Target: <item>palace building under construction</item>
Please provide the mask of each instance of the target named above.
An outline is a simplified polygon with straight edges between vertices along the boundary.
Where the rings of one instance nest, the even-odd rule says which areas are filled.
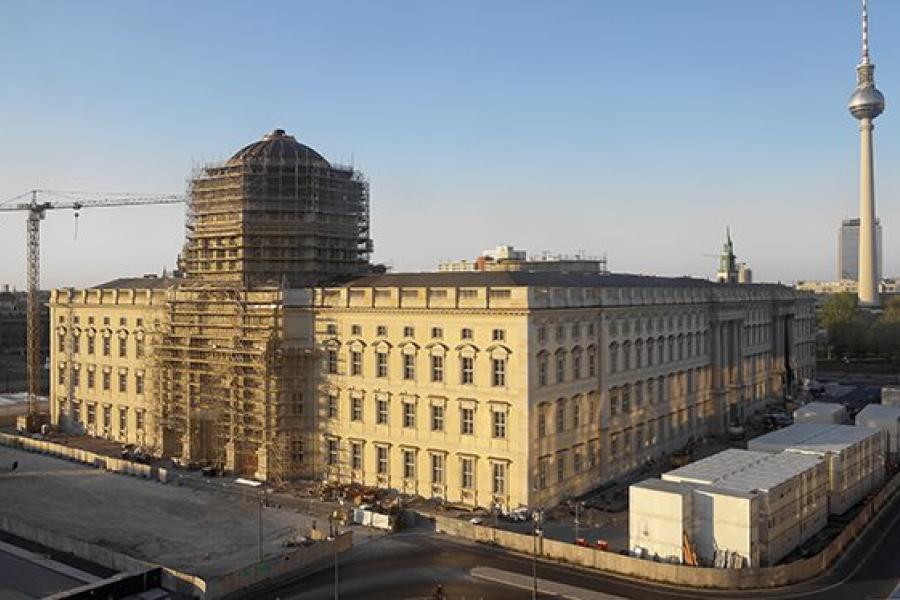
[[[721,432],[790,390],[814,369],[814,301],[810,296],[779,285],[724,283],[681,277],[653,277],[593,271],[536,270],[411,273],[387,273],[371,265],[368,183],[358,171],[333,164],[279,129],[220,164],[205,167],[193,177],[186,236],[178,277],[125,278],[85,290],[59,289],[52,293],[51,417],[60,428],[142,446],[152,452],[267,480],[301,477],[359,482],[478,506],[552,504],[634,471],[647,460],[677,450],[693,438]]]

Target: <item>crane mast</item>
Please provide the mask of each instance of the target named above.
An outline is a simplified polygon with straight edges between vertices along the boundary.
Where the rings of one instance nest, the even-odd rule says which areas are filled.
[[[0,207],[0,212],[15,211],[27,211],[26,227],[27,316],[26,341],[27,404],[28,412],[24,421],[19,422],[19,428],[31,431],[39,427],[38,408],[38,399],[40,395],[40,358],[41,336],[40,311],[40,224],[49,209],[69,209],[77,212],[83,208],[101,208],[142,205],[178,204],[187,201],[184,195],[163,195],[131,196],[84,200],[79,199],[62,202],[38,202],[38,195],[42,192],[53,194],[48,190],[30,190],[30,202]]]

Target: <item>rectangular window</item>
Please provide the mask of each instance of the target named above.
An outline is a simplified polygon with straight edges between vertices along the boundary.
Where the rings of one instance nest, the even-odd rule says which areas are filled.
[[[546,327],[542,326],[538,328],[537,338],[538,336],[538,342],[542,344],[545,343],[546,339]]]
[[[137,394],[144,394],[144,376],[139,373],[135,373],[135,390]]]
[[[339,444],[338,440],[334,439],[327,439],[327,458],[328,464],[333,466],[338,464],[339,456]]]
[[[558,402],[556,406],[556,432],[558,433],[564,431],[565,427],[565,407],[562,402]]]
[[[461,331],[461,339],[473,339],[473,330],[470,328],[463,328]]]
[[[301,438],[300,440],[292,440],[291,444],[291,448],[292,458],[295,463],[304,463],[304,442]]]
[[[81,422],[81,405],[79,401],[73,399],[72,404],[72,415],[74,422],[79,423]]]
[[[580,403],[576,401],[573,403],[572,412],[572,420],[573,428],[578,428],[580,425]]]
[[[388,424],[388,401],[382,398],[378,398],[376,402],[376,424]]]
[[[414,479],[416,476],[416,454],[414,450],[403,450],[404,479]]]
[[[538,433],[539,437],[546,437],[546,414],[544,410],[540,408],[538,415]]]
[[[387,327],[383,325],[378,325],[376,328],[376,335],[379,337],[383,337],[387,336]]]
[[[460,408],[460,426],[461,424],[460,433],[466,435],[474,435],[474,408]]]
[[[125,358],[127,354],[127,338],[119,338],[118,347],[118,354],[119,358]]]
[[[443,329],[439,327],[433,327],[431,330],[431,337],[439,339],[443,337]]]
[[[95,373],[92,369],[87,372],[87,385],[89,389],[93,389],[95,386]]]
[[[144,430],[144,423],[145,411],[142,409],[136,411],[136,428],[139,432]]]
[[[403,378],[406,380],[415,380],[415,366],[416,354],[403,354]]]
[[[88,336],[87,341],[87,351],[89,355],[94,355],[95,351],[95,338],[92,336]]]
[[[461,459],[460,463],[461,473],[461,487],[464,489],[474,489],[474,459],[466,457]]]
[[[96,404],[92,403],[88,403],[87,420],[87,424],[91,426],[96,424]]]
[[[493,431],[493,437],[502,439],[507,437],[507,411],[492,411]]]
[[[573,468],[575,473],[581,473],[582,469],[582,454],[580,449],[576,449],[573,453]]]
[[[415,333],[414,327],[410,326],[404,326],[403,331],[403,336],[409,338],[410,338],[414,337]]]
[[[377,473],[380,475],[387,475],[389,471],[389,467],[388,448],[383,446],[376,447],[377,465]]]
[[[326,329],[326,333],[329,335],[337,335],[338,331],[337,326],[336,324],[327,324]]]
[[[363,419],[363,399],[359,397],[351,397],[351,420],[361,422]]]
[[[565,381],[565,371],[566,363],[564,354],[561,352],[557,354],[556,361],[556,382],[561,383]]]
[[[432,484],[437,485],[444,483],[444,456],[440,454],[431,454],[431,476]]]
[[[102,389],[105,391],[110,391],[111,387],[111,375],[108,371],[104,371],[102,375]]]
[[[378,351],[380,352],[376,352],[376,377],[383,378],[387,377],[388,373],[388,356],[386,352],[382,352]]]
[[[411,402],[403,402],[403,427],[408,428],[415,428],[416,424],[416,408],[415,403]]]
[[[547,485],[548,459],[540,458],[539,461],[538,484],[538,489],[545,489]]]
[[[492,334],[492,341],[505,341],[505,329],[493,329]]]
[[[121,394],[127,392],[127,373],[121,371],[118,376],[118,390]]]
[[[330,374],[338,374],[338,353],[336,349],[327,349],[327,372]]]
[[[72,351],[76,354],[80,352],[80,336],[78,335],[74,335],[73,338],[72,342],[73,346]]]
[[[143,358],[145,354],[145,344],[143,338],[136,338],[135,343],[135,353],[137,358]]]
[[[496,387],[501,387],[506,385],[506,358],[501,358],[499,359],[492,359],[492,385]]]
[[[626,385],[622,390],[621,401],[622,413],[626,414],[630,413],[631,407],[631,390],[630,386]]]
[[[441,355],[431,355],[430,359],[431,365],[431,382],[443,382],[444,376],[444,357]]]
[[[492,468],[492,491],[494,495],[506,494],[506,464],[502,463],[493,463]]]
[[[573,379],[577,380],[581,378],[582,364],[582,356],[580,352],[574,352],[573,355],[573,363],[572,367],[573,375]]]
[[[556,456],[557,476],[557,481],[562,481],[565,477],[565,452],[558,452]]]
[[[362,374],[362,352],[358,351],[350,351],[350,374],[354,376],[358,376]]]
[[[547,385],[547,371],[548,365],[546,356],[541,355],[538,360],[538,383],[541,387]]]
[[[59,334],[58,335],[58,346],[57,346],[60,353],[66,352],[65,351],[65,341],[66,339],[65,334],[61,333]]]
[[[336,395],[330,394],[327,397],[327,418],[332,419],[336,419],[338,416],[338,399]]]
[[[127,432],[127,414],[128,410],[127,407],[119,407],[119,429],[121,433]]]
[[[361,336],[362,334],[362,329],[361,325],[357,324],[353,324],[352,326],[351,324],[351,334],[355,336]]]
[[[72,385],[77,388],[80,384],[80,369],[76,368],[73,368],[72,373]]]
[[[66,374],[65,367],[64,365],[59,365],[58,370],[58,378],[57,376],[58,385],[64,385],[66,380],[65,375]]]
[[[474,357],[461,357],[461,384],[474,384]]]
[[[444,407],[437,405],[431,405],[431,431],[444,431]]]
[[[103,426],[105,430],[111,428],[112,418],[111,414],[112,410],[110,406],[103,406]]]
[[[111,342],[109,337],[103,336],[102,350],[103,356],[110,356],[111,348]]]
[[[362,469],[363,461],[363,446],[362,442],[351,442],[351,469],[357,471]]]

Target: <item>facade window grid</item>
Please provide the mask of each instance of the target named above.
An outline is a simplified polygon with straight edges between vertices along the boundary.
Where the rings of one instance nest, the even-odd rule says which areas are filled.
[[[492,466],[492,493],[495,495],[501,495],[506,493],[506,477],[507,471],[505,463],[494,462]]]
[[[444,359],[443,355],[435,355],[430,356],[431,368],[431,382],[443,382],[444,378]]]
[[[461,487],[466,490],[470,490],[475,487],[474,474],[474,459],[469,457],[464,457],[460,459]]]
[[[415,363],[416,355],[407,353],[403,355],[403,376],[404,380],[415,380]]]
[[[363,419],[363,399],[360,397],[351,397],[351,421],[361,422]]]
[[[493,429],[493,438],[504,439],[507,437],[507,412],[499,410],[492,411]]]
[[[388,375],[388,356],[387,352],[381,351],[376,351],[376,377],[382,378],[386,378]]]
[[[389,468],[388,448],[384,446],[376,446],[376,470],[378,475],[387,475]]]
[[[403,459],[404,479],[411,480],[416,478],[416,454],[414,450],[403,450]]]
[[[475,411],[474,408],[464,407],[460,409],[460,433],[464,435],[474,435],[475,424],[474,421],[474,415]]]
[[[439,405],[431,405],[431,431],[438,432],[444,430],[444,407]]]
[[[431,456],[431,481],[433,485],[442,485],[444,482],[444,455],[440,454],[434,453]]]
[[[350,374],[354,376],[358,376],[362,375],[362,352],[358,351],[350,351]]]
[[[506,335],[504,329],[492,329],[492,341],[505,341]]]
[[[474,384],[474,358],[463,356],[461,359],[461,384]]]
[[[408,428],[415,428],[416,425],[415,402],[405,401],[403,404],[403,427]]]
[[[388,424],[388,401],[382,398],[378,398],[376,402],[376,424]]]
[[[505,358],[496,358],[492,360],[492,385],[495,387],[502,387],[506,385],[506,372],[507,362]]]

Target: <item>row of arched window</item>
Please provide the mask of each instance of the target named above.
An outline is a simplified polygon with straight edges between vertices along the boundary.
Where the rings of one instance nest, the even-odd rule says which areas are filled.
[[[548,351],[540,351],[537,356],[538,368],[538,385],[545,386],[550,384],[550,372],[552,367],[553,375],[553,383],[559,384],[569,381],[576,381],[586,378],[592,378],[597,376],[598,357],[596,345],[591,344],[586,349],[578,346],[569,351],[561,348],[551,355]]]
[[[661,336],[657,338],[639,339],[634,341],[614,342],[610,343],[608,361],[610,373],[626,371],[688,359],[705,354],[708,350],[708,334],[697,333],[679,334],[680,335]]]

